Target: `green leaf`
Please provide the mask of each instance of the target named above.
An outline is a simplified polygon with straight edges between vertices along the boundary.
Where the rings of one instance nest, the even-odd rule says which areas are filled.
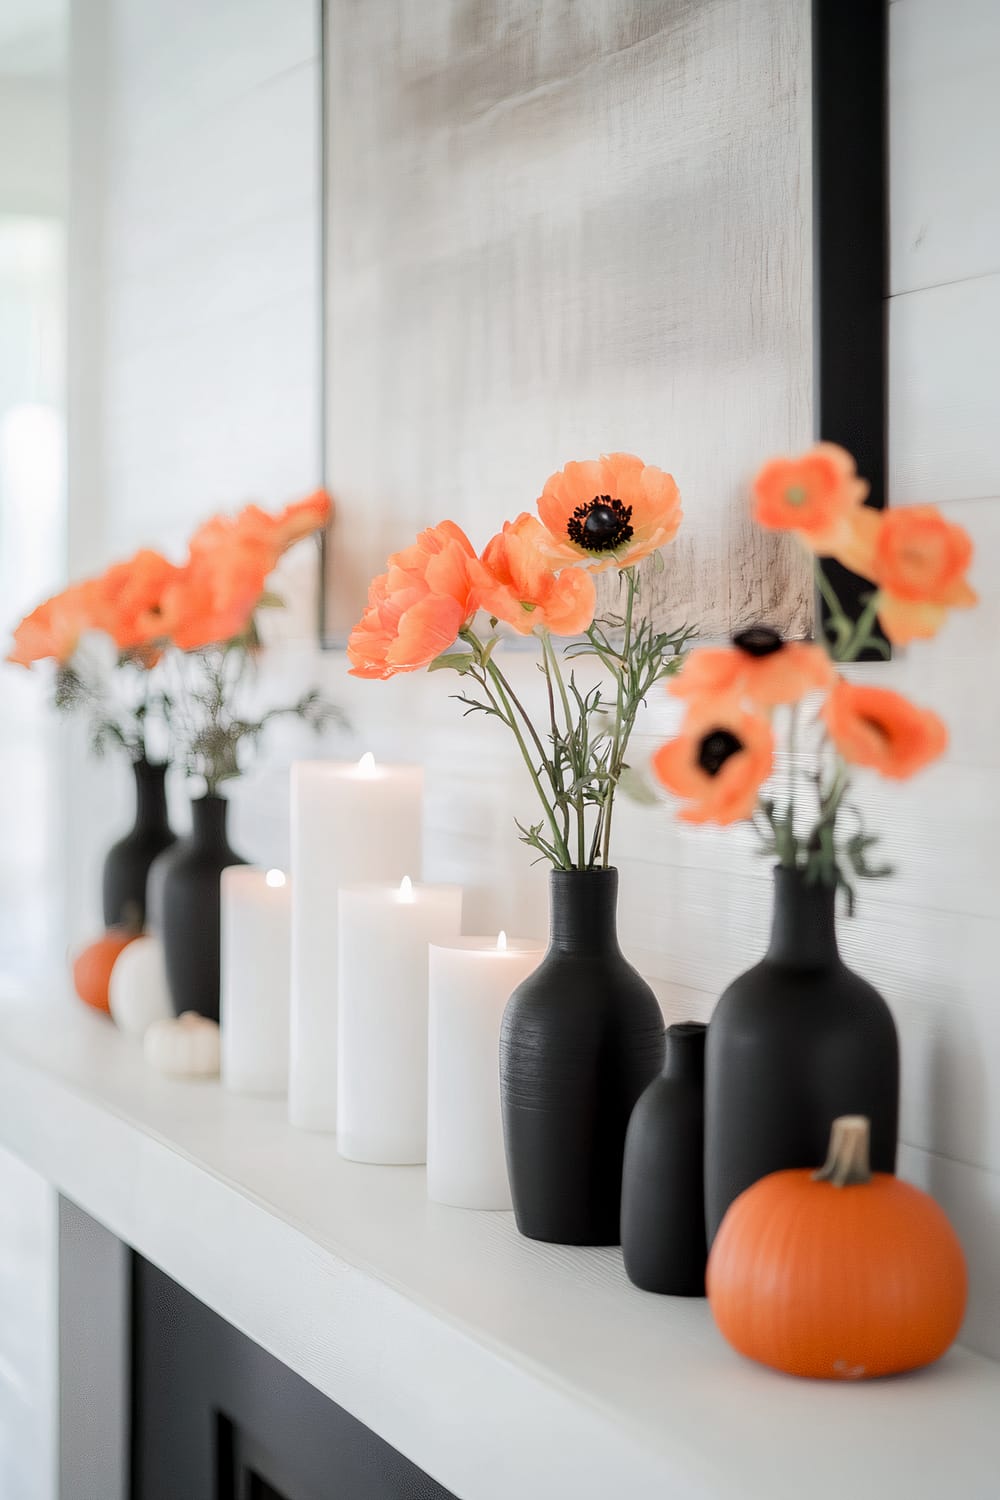
[[[440,655],[431,662],[427,668],[429,672],[448,669],[454,670],[464,676],[470,669],[476,665],[476,658],[473,654],[465,652],[448,652]]]

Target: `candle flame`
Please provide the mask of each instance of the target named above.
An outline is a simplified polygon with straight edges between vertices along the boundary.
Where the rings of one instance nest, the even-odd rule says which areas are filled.
[[[376,764],[374,755],[370,750],[363,754],[358,763],[357,770],[360,775],[369,777],[374,775],[376,770]]]
[[[502,929],[498,934],[496,946],[498,951],[507,951],[508,943],[506,932]]]
[[[266,885],[271,888],[280,888],[285,886],[286,882],[286,875],[279,869],[272,869],[267,871],[265,878]]]
[[[398,894],[400,901],[412,903],[414,900],[413,886],[411,878],[407,875],[401,881]]]

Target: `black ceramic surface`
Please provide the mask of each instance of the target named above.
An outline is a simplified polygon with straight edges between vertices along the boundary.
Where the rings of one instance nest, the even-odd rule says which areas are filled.
[[[227,867],[247,863],[229,847],[226,831],[228,803],[218,796],[207,796],[192,802],[192,833],[157,858],[150,877],[150,902],[153,924],[163,943],[169,992],[176,1012],[195,1011],[218,1022],[220,1002],[220,946],[221,872]]]
[[[703,1168],[704,1146],[704,1066],[706,1029],[704,1024],[691,1022],[672,1025],[666,1031],[666,1054],[662,1073],[650,1083],[637,1102],[627,1130],[624,1159],[621,1232],[625,1269],[634,1284],[646,1291],[682,1296],[704,1296],[707,1253]]]
[[[535,1239],[564,1244],[619,1244],[621,1185],[625,1133],[635,1101],[660,1068],[663,1057],[663,1018],[653,992],[620,952],[616,928],[618,875],[612,870],[551,872],[551,944],[540,966],[514,991],[503,1017],[500,1050],[501,1096],[507,1161],[517,1225],[522,1234]]]
[[[106,857],[103,872],[103,906],[105,927],[125,926],[139,930],[145,925],[148,875],[155,858],[176,841],[168,822],[165,786],[166,766],[141,759],[133,764],[136,794],[135,824],[128,834],[111,848]]]
[[[894,1172],[896,1160],[899,1071],[897,1032],[891,1013],[879,993],[844,964],[837,949],[834,890],[824,885],[807,886],[800,872],[776,869],[772,939],[765,959],[735,981],[722,996],[710,1021],[706,1048],[705,1185],[709,1245],[730,1203],[757,1179],[775,1170],[819,1166],[825,1159],[832,1120],[841,1115],[865,1115],[871,1120],[871,1163],[875,1171]]]

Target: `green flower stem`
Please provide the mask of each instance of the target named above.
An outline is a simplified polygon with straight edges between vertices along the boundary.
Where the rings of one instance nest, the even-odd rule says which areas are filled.
[[[623,766],[629,731],[624,733],[625,701],[625,676],[630,672],[633,618],[637,584],[634,566],[624,570],[627,591],[623,647],[621,655],[622,665],[617,674],[617,708],[611,755],[609,761],[609,778],[601,808],[603,826],[602,867],[608,868],[610,861],[610,843],[615,791]],[[634,723],[634,709],[631,718]]]
[[[573,745],[573,721],[568,693],[557,655],[549,631],[542,629],[541,636],[546,677],[549,682],[554,678],[561,698],[567,733],[567,743]],[[577,851],[578,869],[587,868],[585,804],[583,783],[586,767],[579,765],[575,749],[572,770],[576,789],[573,801],[576,815],[577,831]]]
[[[539,748],[538,736],[524,710],[513,693],[508,697],[509,686],[491,658],[486,664],[485,671],[495,690],[507,722],[514,736],[552,830],[554,845],[563,869],[572,869],[572,860],[564,838],[519,725],[512,703],[516,704]],[[542,750],[542,765],[546,764],[546,758]]]

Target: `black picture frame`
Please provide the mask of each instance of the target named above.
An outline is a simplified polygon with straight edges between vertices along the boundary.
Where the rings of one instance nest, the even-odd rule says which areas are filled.
[[[889,0],[812,0],[812,137],[814,304],[814,405],[816,438],[841,444],[851,452],[871,486],[867,504],[881,510],[886,504],[887,434],[887,379],[888,143],[887,76]],[[321,471],[327,478],[325,293],[328,110],[324,71],[327,46],[327,4],[317,0],[320,149],[320,417]],[[856,620],[873,585],[829,558],[821,566],[846,615]],[[343,649],[345,640],[327,630],[330,529],[321,538],[318,632],[323,649]],[[883,649],[870,648],[862,658],[886,659],[891,651],[883,636]],[[830,612],[820,596],[815,618],[822,628]]]

